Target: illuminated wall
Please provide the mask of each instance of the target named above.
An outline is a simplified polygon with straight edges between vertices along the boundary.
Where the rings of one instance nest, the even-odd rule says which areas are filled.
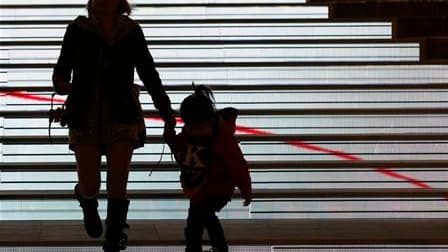
[[[366,189],[409,189],[424,188],[428,190],[447,188],[447,167],[434,167],[429,164],[418,167],[389,167],[386,162],[405,161],[429,161],[442,162],[448,158],[448,146],[445,135],[448,131],[446,107],[448,100],[447,91],[436,86],[448,82],[448,65],[420,63],[419,41],[402,41],[393,39],[391,21],[333,21],[328,19],[328,8],[324,5],[307,5],[302,1],[174,1],[133,1],[136,5],[133,16],[142,26],[162,79],[175,108],[190,91],[190,82],[209,85],[215,89],[218,108],[233,106],[241,110],[237,132],[247,159],[254,164],[251,171],[255,189],[267,189],[274,193],[282,189],[294,191],[323,189],[328,191]],[[0,220],[25,219],[80,219],[82,214],[73,199],[51,199],[53,194],[69,195],[76,180],[73,154],[63,142],[68,130],[52,125],[51,133],[57,141],[50,145],[48,138],[48,120],[45,113],[50,107],[52,67],[58,55],[65,27],[76,15],[85,15],[84,1],[52,1],[46,0],[24,1],[2,0],[0,21],[0,193]],[[240,207],[241,200],[234,200],[222,214],[223,218],[284,218],[447,217],[447,202],[439,197],[419,198],[379,198],[325,197],[317,193],[315,197],[257,198],[250,209]],[[136,151],[134,156],[135,168],[131,173],[129,189],[136,193],[179,189],[177,170],[161,171],[157,164],[160,159],[163,164],[172,162],[167,148],[160,144],[161,122],[152,116],[147,116],[147,131],[155,141]],[[181,199],[139,199],[132,201],[130,218],[185,218],[187,203]],[[325,161],[367,161],[381,161],[385,166],[362,168],[345,166],[324,168]],[[152,100],[144,91],[140,98],[145,110],[153,112]],[[265,168],[272,162],[285,165],[270,169]],[[60,104],[65,97],[56,96],[55,103]],[[101,209],[103,217],[105,206],[102,201]],[[407,134],[411,138],[401,137],[397,134]],[[37,192],[33,197],[27,190]],[[441,135],[440,139],[429,135]]]

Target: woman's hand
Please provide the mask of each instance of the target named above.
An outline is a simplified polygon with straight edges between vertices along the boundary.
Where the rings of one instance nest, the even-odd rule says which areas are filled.
[[[53,85],[55,89],[56,93],[57,93],[60,95],[66,95],[70,93],[72,86],[71,84],[66,82],[64,78],[59,74],[55,73],[53,76]]]
[[[71,91],[71,89],[72,85],[68,83],[64,82],[59,84],[58,90],[61,95],[66,95],[70,93]]]

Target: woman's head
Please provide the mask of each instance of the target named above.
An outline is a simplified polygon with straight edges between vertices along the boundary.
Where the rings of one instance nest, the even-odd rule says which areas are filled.
[[[195,124],[213,120],[216,116],[215,110],[214,99],[212,91],[209,87],[203,85],[199,85],[201,86],[194,87],[194,93],[186,97],[182,102],[180,108],[180,115],[183,121],[187,124]]]
[[[131,14],[131,7],[127,0],[89,0],[86,7],[88,12],[88,15],[92,17],[96,16],[100,13],[112,13],[118,15],[126,14],[129,15]]]

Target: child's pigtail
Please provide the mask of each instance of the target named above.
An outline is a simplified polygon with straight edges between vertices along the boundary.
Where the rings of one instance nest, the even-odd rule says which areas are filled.
[[[193,93],[185,98],[182,102],[180,108],[180,115],[185,123],[201,123],[206,121],[215,120],[216,115],[215,102],[213,94],[211,89],[205,85],[201,85],[197,86],[192,83]]]
[[[193,82],[193,86],[194,94],[200,97],[205,97],[207,98],[214,103],[214,96],[212,91],[208,86],[202,85],[196,86]]]
[[[194,95],[198,96],[196,97],[206,98],[209,103],[214,107],[215,107],[215,99],[212,91],[208,86],[202,85],[196,86],[193,81],[192,84],[192,86],[194,91]]]

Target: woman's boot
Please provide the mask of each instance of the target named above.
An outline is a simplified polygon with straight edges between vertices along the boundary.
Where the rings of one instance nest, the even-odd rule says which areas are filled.
[[[93,238],[96,238],[102,235],[103,230],[102,223],[100,217],[98,213],[98,201],[96,197],[89,199],[84,198],[79,191],[78,184],[74,188],[76,198],[77,198],[83,211],[83,217],[85,229],[89,236]]]
[[[127,246],[129,225],[126,222],[129,203],[129,200],[113,200],[109,199],[108,202],[105,240],[103,244],[103,250],[106,252],[117,252],[121,250],[125,250]]]

